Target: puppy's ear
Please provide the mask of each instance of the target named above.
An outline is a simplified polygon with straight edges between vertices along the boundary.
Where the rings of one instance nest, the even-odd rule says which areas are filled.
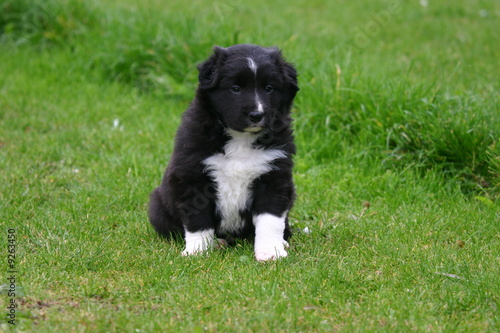
[[[297,76],[297,72],[295,68],[292,64],[285,62],[283,62],[282,66],[284,75],[286,80],[290,86],[291,91],[295,94],[295,93],[299,91]]]
[[[218,46],[215,46],[213,50],[213,54],[206,62],[202,63],[198,66],[199,74],[199,87],[202,89],[209,89],[214,87],[217,83],[218,77],[218,73],[219,69],[223,62],[226,56],[226,49]]]
[[[294,96],[298,90],[299,91],[297,76],[297,72],[294,66],[286,61],[283,56],[281,51],[276,47],[271,47],[269,49],[273,56],[277,65],[281,67],[281,70],[286,81],[289,85],[292,93]]]

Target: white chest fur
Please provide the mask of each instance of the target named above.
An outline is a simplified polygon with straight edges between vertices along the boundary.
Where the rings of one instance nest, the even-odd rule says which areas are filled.
[[[251,204],[252,190],[251,186],[254,180],[260,176],[272,170],[272,161],[286,156],[285,151],[278,149],[258,149],[251,146],[256,139],[255,134],[247,133],[230,132],[231,138],[224,147],[224,153],[218,153],[207,158],[203,161],[209,174],[215,182],[217,186],[217,208],[222,218],[220,229],[224,232],[234,232],[240,230],[243,226],[243,222],[239,213]]]

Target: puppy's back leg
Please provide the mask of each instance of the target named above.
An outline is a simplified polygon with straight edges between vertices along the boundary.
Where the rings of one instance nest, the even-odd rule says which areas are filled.
[[[156,188],[151,194],[149,204],[148,214],[151,225],[154,227],[155,231],[162,235],[167,237],[171,237],[176,235],[183,236],[183,229],[180,225],[176,223],[172,216],[168,211],[167,208],[163,202],[161,196],[160,188]]]

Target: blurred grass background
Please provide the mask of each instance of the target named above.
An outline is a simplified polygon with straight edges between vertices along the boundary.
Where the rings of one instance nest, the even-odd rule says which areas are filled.
[[[388,329],[426,331],[494,331],[498,329],[499,261],[500,126],[498,85],[500,49],[498,29],[500,6],[497,1],[299,1],[159,1],[0,0],[0,224],[18,230],[20,287],[19,329],[38,331],[237,331],[384,331]],[[296,235],[288,259],[264,266],[252,262],[251,245],[243,242],[236,248],[189,261],[179,256],[182,244],[161,242],[149,228],[145,212],[148,193],[159,183],[170,154],[180,115],[192,98],[197,84],[197,65],[209,55],[213,45],[228,46],[239,42],[279,46],[299,71],[300,90],[293,111],[298,149],[295,177],[299,197],[291,216],[296,228],[309,228],[313,233]]]

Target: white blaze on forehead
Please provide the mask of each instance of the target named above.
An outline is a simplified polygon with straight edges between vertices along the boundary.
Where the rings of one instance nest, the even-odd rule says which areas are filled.
[[[247,58],[248,62],[248,64],[253,73],[256,75],[257,71],[257,65],[253,59],[251,58]]]
[[[256,98],[257,112],[264,112],[263,104],[262,103],[259,97],[258,93],[256,93]]]
[[[255,94],[256,110],[258,112],[264,112],[264,108],[261,100],[260,99],[258,94],[256,90]],[[257,65],[255,61],[251,58],[247,58],[249,67],[251,67],[250,68],[256,77],[257,74]]]

